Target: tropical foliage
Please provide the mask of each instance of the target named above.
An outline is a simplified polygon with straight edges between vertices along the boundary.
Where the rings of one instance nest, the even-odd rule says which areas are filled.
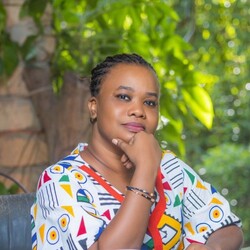
[[[53,27],[57,42],[56,50],[51,64],[54,74],[54,86],[56,90],[60,89],[64,72],[70,70],[80,75],[88,75],[92,66],[108,55],[121,52],[136,52],[154,64],[162,87],[161,110],[162,119],[160,129],[157,135],[159,139],[164,138],[170,148],[184,155],[185,149],[181,135],[184,127],[184,120],[194,120],[194,116],[207,128],[211,128],[214,114],[211,99],[206,90],[215,80],[213,76],[198,71],[191,60],[186,56],[186,52],[192,48],[175,30],[180,19],[169,1],[151,1],[147,0],[141,1],[136,0],[106,1],[102,0],[80,1],[50,0],[52,1],[26,0],[21,13],[22,16],[31,15],[39,28],[38,36],[31,36],[21,48],[16,44],[10,42],[7,33],[1,51],[8,50],[12,53],[3,52],[1,57],[4,67],[1,73],[9,75],[15,67],[20,56],[27,62],[31,62],[35,55],[34,40],[38,38],[44,31],[38,23],[48,3],[52,4],[53,14]],[[5,13],[2,11],[2,19]],[[9,66],[6,62],[12,62]],[[19,49],[19,54],[15,52]]]
[[[248,44],[248,36],[250,29],[250,21],[249,16],[250,2],[243,0],[236,1],[232,0],[228,1],[215,0],[211,1],[199,0],[194,1],[179,1],[175,2],[176,9],[180,16],[180,20],[178,32],[190,42],[194,48],[188,55],[192,58],[198,68],[204,72],[208,72],[217,77],[216,82],[211,89],[208,90],[213,101],[215,114],[214,123],[211,130],[207,130],[196,122],[185,123],[184,133],[186,140],[187,159],[201,173],[207,173],[202,177],[213,183],[230,200],[234,210],[243,219],[243,229],[245,233],[245,244],[250,245],[249,227],[250,223],[249,218],[249,187],[248,180],[250,175],[249,171],[250,139],[250,128],[249,124],[250,112],[250,75],[249,71],[250,53],[250,48]]]
[[[197,170],[204,179],[213,184],[216,189],[225,196],[230,203],[234,212],[238,215],[240,215],[243,222],[243,229],[245,233],[245,244],[249,246],[250,240],[249,232],[250,230],[250,193],[249,195],[250,185],[248,179],[250,175],[250,156],[249,152],[250,148],[248,150],[244,145],[240,145],[229,143],[225,143],[216,147],[209,149],[206,154],[201,157],[201,163],[196,166]]]

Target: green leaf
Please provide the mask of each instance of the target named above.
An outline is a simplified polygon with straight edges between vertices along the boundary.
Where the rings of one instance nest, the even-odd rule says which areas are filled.
[[[0,76],[3,75],[4,71],[3,61],[1,57],[0,58]]]
[[[7,37],[4,39],[4,43],[2,48],[3,58],[3,69],[7,76],[10,76],[17,66],[19,62],[18,54],[19,56],[18,50],[18,46],[14,42],[10,41],[9,37]]]
[[[8,188],[1,182],[0,183],[0,195],[16,194],[19,188],[17,184],[13,184],[12,186]]]
[[[20,17],[24,17],[28,15],[30,15],[34,20],[37,24],[39,23],[40,19],[44,12],[48,2],[50,1],[48,0],[26,0],[22,6],[20,13]]]
[[[167,143],[167,145],[166,149],[168,149],[172,151],[177,154],[177,153],[183,156],[185,155],[185,147],[184,142],[181,138],[180,133],[177,129],[176,131],[176,126],[171,122],[169,122],[166,126],[156,132],[156,137],[160,143],[165,142]]]
[[[182,88],[182,93],[187,106],[192,112],[199,120],[199,121],[209,129],[212,127],[213,119],[214,115],[213,106],[211,99],[207,92],[206,93],[205,89],[199,86],[194,86],[192,87],[188,87]]]
[[[0,3],[0,33],[5,29],[6,17],[6,12],[4,7],[1,1]]]
[[[12,194],[16,194],[18,192],[19,186],[17,184],[13,184],[8,190],[9,193]]]
[[[22,57],[23,57],[25,61],[28,61],[32,59],[36,56],[36,49],[34,45],[36,43],[34,43],[37,37],[38,36],[30,36],[24,41],[26,42],[22,45],[21,50]]]

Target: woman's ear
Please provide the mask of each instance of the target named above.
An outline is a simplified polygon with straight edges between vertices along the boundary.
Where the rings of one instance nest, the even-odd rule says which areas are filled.
[[[88,106],[90,117],[90,122],[93,124],[97,119],[97,101],[95,97],[91,97],[88,102]]]

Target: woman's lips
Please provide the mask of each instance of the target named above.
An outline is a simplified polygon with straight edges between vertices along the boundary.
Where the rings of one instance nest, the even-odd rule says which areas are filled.
[[[123,124],[126,129],[131,132],[136,133],[141,132],[139,131],[144,131],[145,129],[145,128],[142,124],[138,123],[136,123],[132,122],[134,123],[129,123]]]

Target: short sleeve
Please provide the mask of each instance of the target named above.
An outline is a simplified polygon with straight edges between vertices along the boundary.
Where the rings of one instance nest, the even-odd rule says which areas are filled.
[[[43,173],[40,178],[36,197],[36,201],[31,208],[32,224],[32,250],[37,244],[37,249],[44,249],[48,250],[53,249],[87,249],[97,240],[106,226],[106,222],[105,222],[97,209],[98,197],[92,182],[86,174],[77,168],[65,167],[59,164],[47,168]]]
[[[241,227],[241,223],[239,218],[231,212],[230,206],[227,200],[210,184],[202,180],[197,173],[187,165],[184,162],[180,161],[183,171],[184,182],[183,187],[184,191],[183,202],[183,220],[184,240],[184,244],[186,248],[190,243],[195,242],[205,243],[210,235],[216,230],[223,227],[234,224]]]

